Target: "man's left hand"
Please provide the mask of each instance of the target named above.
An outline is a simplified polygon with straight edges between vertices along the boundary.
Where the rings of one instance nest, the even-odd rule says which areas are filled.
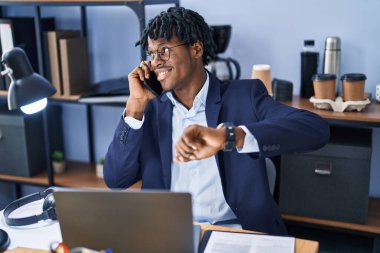
[[[226,129],[218,129],[206,127],[199,125],[191,125],[186,128],[183,133],[179,140],[175,145],[176,154],[173,159],[178,162],[185,162],[193,160],[198,160],[210,157],[212,156],[223,148],[226,140]]]

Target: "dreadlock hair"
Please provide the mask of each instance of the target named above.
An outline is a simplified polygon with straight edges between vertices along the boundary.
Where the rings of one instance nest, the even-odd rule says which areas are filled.
[[[202,42],[204,50],[203,59],[202,59],[205,66],[209,60],[215,57],[215,52],[216,46],[212,37],[210,29],[203,17],[196,12],[182,7],[172,7],[165,11],[162,12],[154,18],[149,21],[148,25],[144,30],[140,40],[136,44],[136,46],[141,45],[143,50],[148,50],[148,37],[153,40],[161,38],[169,40],[175,35],[184,43],[193,44],[198,41]]]

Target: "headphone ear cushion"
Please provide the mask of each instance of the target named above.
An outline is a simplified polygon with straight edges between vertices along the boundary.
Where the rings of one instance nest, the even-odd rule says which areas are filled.
[[[48,209],[52,209],[52,211],[47,213],[49,213],[49,218],[53,220],[57,220],[55,209],[55,200],[52,192],[45,197],[43,205],[43,212],[50,210]]]

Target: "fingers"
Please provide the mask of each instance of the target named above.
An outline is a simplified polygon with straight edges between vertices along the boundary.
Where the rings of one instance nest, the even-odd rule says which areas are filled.
[[[142,81],[147,78],[149,78],[149,77],[151,70],[151,65],[149,61],[142,61],[137,67],[130,72],[128,76],[129,80],[130,81],[136,78],[137,78],[141,81]]]
[[[182,137],[175,145],[175,148],[177,153],[175,157],[175,160],[181,162],[189,161],[194,159],[195,156],[194,151],[197,151],[193,148],[195,147],[190,145],[184,140],[186,139]]]
[[[151,70],[150,66],[150,62],[148,61],[142,61],[139,66],[135,69],[139,76],[139,79],[142,81],[149,78]]]
[[[202,143],[199,138],[199,132],[198,134],[199,128],[202,126],[194,125],[193,125],[186,128],[178,142],[175,144],[175,148],[177,153],[175,157],[174,158],[175,161],[180,162],[185,162],[198,159],[197,157],[197,153],[198,153],[201,147],[201,143]]]
[[[151,66],[150,61],[143,61],[140,63],[140,67],[144,72],[144,79],[148,79],[150,75],[151,70]]]
[[[204,159],[212,156],[219,152],[221,148],[220,147],[224,141],[225,134],[223,130],[219,134],[219,130],[198,125],[191,125],[184,130],[180,140],[176,143],[175,148],[177,152],[176,156],[174,158],[175,161],[180,162],[187,162],[187,161]]]

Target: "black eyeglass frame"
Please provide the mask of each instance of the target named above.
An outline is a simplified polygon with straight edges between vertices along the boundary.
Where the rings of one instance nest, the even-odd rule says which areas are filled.
[[[170,58],[170,54],[172,49],[181,46],[189,44],[187,43],[180,43],[182,44],[175,45],[171,47],[167,47],[165,46],[161,48],[159,48],[154,51],[150,52],[148,51],[146,52],[147,60],[152,61],[154,61],[158,56],[161,60],[166,61],[168,61]],[[162,57],[167,53],[168,56],[166,57]]]

